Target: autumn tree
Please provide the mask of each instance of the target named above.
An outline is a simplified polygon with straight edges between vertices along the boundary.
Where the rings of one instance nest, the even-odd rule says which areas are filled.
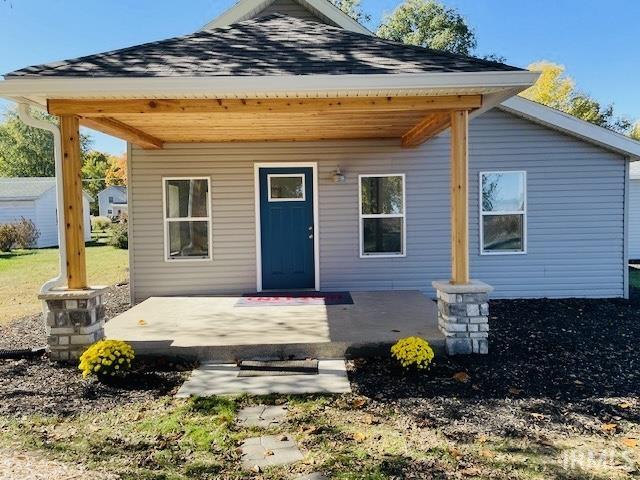
[[[421,46],[470,56],[477,44],[474,32],[467,24],[464,18],[455,9],[449,8],[434,0],[406,0],[389,15],[385,17],[376,34],[383,38],[407,44]]]
[[[631,129],[629,134],[631,138],[635,139],[640,141],[640,120],[638,120]]]
[[[541,72],[539,79],[533,86],[521,93],[523,97],[565,112],[589,122],[615,131],[622,132],[628,131],[631,125],[629,121],[621,117],[615,115],[612,105],[602,105],[592,97],[585,93],[577,90],[575,81],[569,76],[565,74],[565,66],[546,61],[540,61],[529,65],[527,69]]]
[[[111,157],[111,160],[109,164],[109,167],[106,173],[106,186],[114,185],[127,186],[127,158],[126,153],[124,153],[117,157]]]
[[[370,21],[371,17],[369,14],[364,12],[360,4],[362,2],[359,0],[330,0],[334,5],[348,15],[360,23],[364,23]]]

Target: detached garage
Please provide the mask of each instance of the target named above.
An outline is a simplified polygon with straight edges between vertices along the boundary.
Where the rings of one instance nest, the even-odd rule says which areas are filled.
[[[40,232],[36,247],[40,248],[58,246],[57,223],[56,190],[55,178],[43,177],[15,178],[0,178],[0,224],[17,222],[22,217],[33,221]],[[91,232],[89,212],[90,196],[84,191],[83,202],[85,241],[91,240]]]

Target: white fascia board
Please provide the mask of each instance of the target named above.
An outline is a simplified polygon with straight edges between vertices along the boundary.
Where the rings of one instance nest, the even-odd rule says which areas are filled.
[[[374,35],[369,30],[343,12],[329,1],[325,0],[296,0],[303,6],[312,12],[316,11],[343,29],[358,33],[369,35]],[[205,25],[201,30],[216,28],[222,28],[242,20],[268,7],[275,0],[241,0],[234,5],[219,16]]]
[[[0,96],[14,100],[18,97],[34,99],[61,98],[243,98],[298,97],[311,96],[315,97],[378,96],[410,95],[417,91],[426,96],[431,90],[436,94],[454,94],[458,91],[464,94],[483,93],[505,90],[521,90],[533,84],[539,73],[526,71],[509,71],[505,72],[473,72],[406,74],[346,75],[189,77],[111,78],[87,78],[53,77],[13,79],[0,82]]]
[[[563,112],[518,96],[514,96],[502,102],[498,108],[518,116],[582,139],[586,141],[627,156],[632,161],[640,160],[640,142],[623,135],[593,124]]]

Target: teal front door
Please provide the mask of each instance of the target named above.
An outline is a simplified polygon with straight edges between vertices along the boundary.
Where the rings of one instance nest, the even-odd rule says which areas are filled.
[[[307,289],[315,287],[314,253],[313,172],[312,168],[289,167],[285,168],[259,168],[261,245],[262,285],[263,290],[278,290]]]

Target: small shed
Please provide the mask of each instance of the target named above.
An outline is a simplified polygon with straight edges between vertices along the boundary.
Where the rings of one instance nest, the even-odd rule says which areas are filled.
[[[117,186],[113,185],[107,187],[98,193],[98,197],[99,215],[109,217],[119,217],[122,215],[127,213],[127,188],[124,186]]]
[[[17,222],[22,217],[32,220],[40,232],[36,247],[40,248],[58,246],[57,222],[56,187],[55,178],[45,177],[15,177],[13,178],[0,178],[0,224]],[[92,198],[84,191],[83,204],[85,241],[91,240],[91,232],[89,212],[89,205]]]

